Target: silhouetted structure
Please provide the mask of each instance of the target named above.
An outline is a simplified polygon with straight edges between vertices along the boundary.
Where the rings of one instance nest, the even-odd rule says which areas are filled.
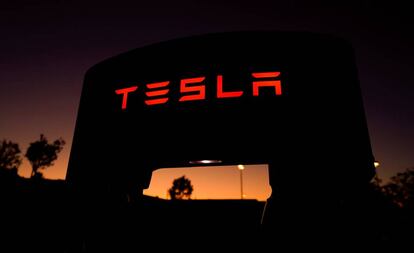
[[[142,190],[148,187],[152,171],[158,168],[212,164],[269,164],[270,180],[273,192],[266,205],[260,236],[276,248],[277,242],[312,240],[321,243],[320,239],[346,243],[367,242],[375,239],[372,229],[372,211],[366,201],[369,183],[375,172],[374,163],[364,112],[352,47],[346,40],[332,36],[319,34],[286,32],[236,32],[205,35],[168,41],[144,47],[113,57],[94,66],[86,73],[78,115],[67,176],[67,180],[77,199],[79,230],[77,242],[90,250],[99,247],[92,238],[103,233],[114,234],[121,230],[118,226],[135,227],[147,232],[155,227],[160,218],[154,211],[147,211],[150,205],[142,195]],[[213,219],[198,227],[191,223],[174,228],[189,229],[202,233],[216,224],[217,230],[233,235],[259,232],[260,219],[241,230],[243,216],[234,213],[239,223],[221,223],[224,219]],[[215,211],[211,206],[204,206],[196,211],[180,212],[184,215],[207,220],[208,214]],[[129,216],[131,204],[127,200],[133,200],[134,210]],[[105,213],[103,220],[96,217],[97,213]],[[169,228],[168,222],[161,222],[162,227]]]

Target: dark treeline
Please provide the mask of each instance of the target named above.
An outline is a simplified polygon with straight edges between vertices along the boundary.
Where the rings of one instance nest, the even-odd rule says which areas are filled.
[[[62,138],[50,143],[42,134],[40,139],[30,144],[25,156],[31,163],[33,170],[30,178],[24,178],[18,175],[18,169],[23,159],[18,144],[4,140],[0,142],[0,185],[1,227],[4,232],[0,241],[0,252],[76,252],[84,246],[77,244],[73,245],[76,230],[75,226],[83,225],[73,221],[77,220],[74,195],[70,192],[65,180],[52,180],[43,178],[41,171],[51,166],[56,159],[64,144]],[[378,243],[404,244],[413,240],[414,214],[414,168],[410,168],[393,176],[388,182],[383,184],[378,177],[374,178],[364,194],[364,203],[354,203],[372,213],[370,236],[376,239]],[[168,220],[186,217],[185,212],[203,211],[216,212],[213,220],[208,220],[202,216],[196,217],[188,223],[212,228],[216,223],[225,222],[240,226],[238,218],[251,214],[255,217],[249,219],[245,218],[244,222],[257,222],[249,227],[259,226],[264,203],[248,201],[207,201],[193,200],[171,201],[145,197],[143,203],[136,203],[126,211],[130,216],[122,215],[118,218],[126,223],[134,224],[130,217],[137,217],[141,214],[159,218],[152,224],[159,228],[167,224]],[[188,199],[191,194],[193,187],[188,179],[183,177],[174,181],[169,193],[173,199]],[[235,214],[233,208],[246,208],[247,211]],[[130,232],[124,232],[124,236],[132,236]],[[216,207],[220,211],[214,211]],[[76,247],[75,251],[70,249]]]
[[[70,207],[68,191],[64,180],[50,180],[43,177],[42,171],[53,165],[65,143],[61,137],[50,144],[44,135],[40,135],[40,138],[30,144],[23,158],[22,153],[18,144],[11,141],[4,140],[0,141],[0,187],[1,225],[3,232],[0,242],[0,252],[37,252],[42,251],[57,252],[62,252],[63,240],[65,237],[65,216]],[[18,175],[18,170],[24,158],[28,160],[32,167],[31,178],[24,178]]]

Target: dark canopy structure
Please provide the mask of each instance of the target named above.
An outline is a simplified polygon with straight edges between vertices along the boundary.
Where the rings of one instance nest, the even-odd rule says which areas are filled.
[[[125,194],[140,194],[149,184],[152,171],[160,168],[207,165],[268,164],[273,193],[263,222],[274,225],[280,212],[287,214],[300,205],[314,215],[337,207],[339,202],[347,198],[349,192],[358,192],[374,175],[374,158],[372,154],[352,47],[346,40],[329,35],[292,32],[236,32],[202,35],[163,42],[136,49],[101,62],[91,68],[86,74],[80,104],[67,176],[67,180],[86,202],[95,201],[100,203],[119,198]],[[272,208],[276,202],[291,208]],[[312,220],[309,216],[302,216],[301,223]]]

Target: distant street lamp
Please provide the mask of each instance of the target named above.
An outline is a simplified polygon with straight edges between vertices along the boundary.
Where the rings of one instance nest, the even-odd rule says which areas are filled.
[[[240,179],[241,195],[241,196],[242,201],[244,197],[243,190],[243,170],[245,169],[244,165],[238,165],[238,168],[240,172]]]
[[[374,167],[377,168],[381,165],[380,164],[379,161],[374,161]]]

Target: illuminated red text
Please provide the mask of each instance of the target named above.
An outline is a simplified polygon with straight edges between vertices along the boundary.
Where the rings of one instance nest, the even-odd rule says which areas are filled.
[[[166,95],[169,93],[169,89],[164,87],[168,86],[169,82],[170,81],[165,81],[163,82],[151,83],[146,85],[148,91],[145,92],[146,96],[151,99],[144,100],[147,105],[153,105],[166,103],[168,101],[168,97],[161,97]],[[158,89],[161,88],[163,89]]]
[[[281,85],[281,81],[279,80],[268,80],[264,81],[253,81],[253,96],[259,96],[259,88],[262,87],[274,87],[276,96],[277,95],[281,95],[282,94]],[[260,73],[252,73],[252,76],[259,79],[260,78],[275,78],[279,76],[281,72],[264,72]]]
[[[200,83],[204,81],[205,77],[198,77],[196,78],[182,79],[180,83],[180,92],[183,93],[194,93],[196,94],[182,96],[179,100],[180,102],[194,100],[201,100],[205,99],[205,85],[200,85],[202,84],[196,85],[190,85],[193,84]]]
[[[177,101],[181,102],[197,100],[206,100],[206,86],[204,83],[205,79],[204,75],[199,77],[180,79],[180,87],[179,91],[181,95]],[[259,96],[259,90],[264,87],[269,87],[273,89],[276,96],[282,95],[282,88],[281,81],[277,79],[280,75],[280,72],[257,72],[251,74],[253,78],[251,91],[253,96]],[[146,105],[151,106],[168,103],[169,99],[168,95],[170,90],[169,87],[170,81],[149,83],[145,85],[146,89],[145,92],[146,98],[144,101]],[[245,91],[237,90],[226,90],[224,86],[223,75],[217,75],[216,84],[216,97],[219,99],[241,97]],[[116,95],[122,95],[122,103],[121,107],[123,110],[127,109],[128,94],[137,91],[138,86],[132,86],[130,87],[115,90]]]
[[[119,95],[123,95],[122,105],[122,109],[126,109],[127,107],[127,103],[128,93],[135,91],[139,87],[135,86],[131,86],[133,87],[126,88],[115,90],[115,93]]]

